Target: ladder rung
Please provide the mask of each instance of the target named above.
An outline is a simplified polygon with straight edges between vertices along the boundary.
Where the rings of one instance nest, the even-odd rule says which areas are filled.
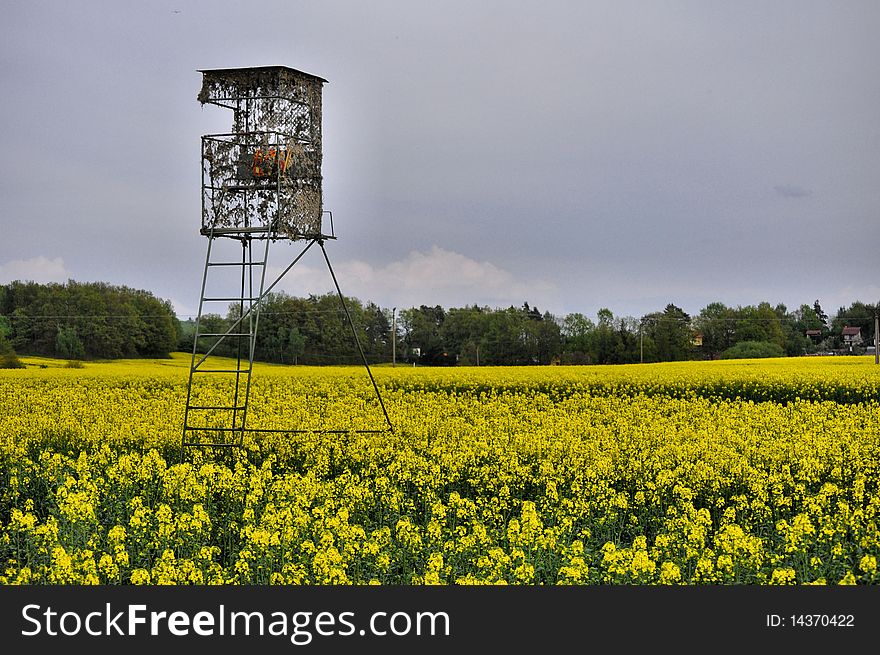
[[[239,411],[244,410],[246,406],[202,406],[190,405],[186,408],[193,410],[216,410]]]
[[[240,427],[236,428],[210,427],[194,427],[190,426],[184,429],[188,431],[203,431],[226,432],[241,432],[245,429]],[[252,430],[248,430],[249,432]]]
[[[250,333],[198,333],[196,338],[207,337],[249,337],[253,335]]]
[[[195,368],[191,370],[194,373],[239,373],[243,374],[247,373],[250,369],[207,369]]]
[[[228,302],[233,301],[248,301],[252,302],[260,300],[260,297],[252,297],[254,298],[246,297],[206,297],[202,298],[203,302],[215,302],[224,301]]]
[[[261,266],[265,264],[265,262],[210,262],[206,264],[209,266]]]

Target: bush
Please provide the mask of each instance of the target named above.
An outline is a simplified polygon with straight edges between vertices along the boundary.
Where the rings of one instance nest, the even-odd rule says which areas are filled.
[[[735,345],[721,353],[721,359],[728,359],[765,358],[772,357],[781,357],[785,356],[785,352],[781,346],[775,343],[763,341],[743,341]]]
[[[5,369],[24,368],[25,365],[19,360],[15,353],[0,355],[0,369]]]
[[[24,368],[24,364],[18,359],[17,355],[4,335],[0,332],[0,369]]]

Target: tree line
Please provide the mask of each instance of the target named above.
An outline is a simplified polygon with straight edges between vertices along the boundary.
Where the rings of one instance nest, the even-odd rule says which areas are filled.
[[[818,300],[792,310],[765,302],[754,305],[731,307],[719,302],[711,303],[692,316],[672,303],[639,318],[615,316],[609,308],[600,309],[594,319],[578,312],[557,316],[529,305],[496,308],[474,305],[450,308],[423,305],[395,311],[353,298],[344,299],[359,341],[354,341],[348,319],[336,294],[294,297],[282,292],[268,294],[261,304],[254,359],[283,364],[348,364],[361,362],[357,342],[370,363],[390,362],[437,366],[461,365],[615,364],[737,357],[794,356],[827,352],[865,352],[844,340],[843,327],[859,327],[862,345],[873,343],[876,306],[858,301],[840,309],[832,319],[823,311]],[[71,282],[45,285],[19,281],[0,287],[0,366],[11,365],[17,353],[76,359],[168,356],[172,350],[192,351],[196,321],[177,319],[170,303],[144,291],[104,284]],[[241,309],[233,303],[225,315],[209,314],[200,317],[199,333],[246,332],[237,323]],[[226,356],[248,356],[246,339],[222,339],[212,352]],[[197,352],[206,352],[218,339],[204,336],[195,344]]]
[[[805,304],[790,312],[782,303],[729,307],[720,302],[710,304],[693,317],[673,304],[638,318],[616,316],[607,308],[600,309],[595,320],[576,312],[560,317],[524,303],[521,307],[495,308],[475,305],[449,308],[423,305],[396,312],[353,298],[345,299],[366,358],[372,363],[392,361],[431,366],[476,365],[608,364],[744,357],[793,356],[825,352],[844,352],[847,346],[842,336],[843,326],[860,327],[862,343],[872,343],[875,306],[857,302],[839,309],[833,320],[822,309],[818,300],[811,306]],[[358,363],[360,357],[338,297],[332,294],[299,298],[280,293],[268,295],[260,313],[255,355],[258,360],[289,364]],[[227,316],[203,315],[200,332],[236,331],[237,307],[231,307]],[[187,321],[181,331],[180,350],[192,350],[195,321]],[[237,343],[227,338],[213,352],[236,357]],[[196,346],[202,353],[214,342],[208,337]]]
[[[0,286],[0,355],[13,365],[15,354],[39,355],[73,360],[148,357],[166,357],[177,346],[179,329],[178,322],[170,302],[158,299],[151,292],[101,283],[79,283],[71,280],[64,284],[41,284],[17,281]]]
[[[812,306],[805,304],[790,312],[782,303],[773,306],[765,302],[756,305],[729,307],[720,302],[712,303],[693,316],[670,302],[664,309],[639,317],[617,317],[607,308],[599,309],[595,321],[579,312],[558,317],[529,306],[492,309],[477,306],[449,309],[425,306],[403,311],[402,337],[410,360],[424,364],[464,364],[487,365],[524,364],[616,364],[739,357],[794,356],[824,352],[845,352],[847,347],[842,335],[844,326],[860,327],[862,343],[873,343],[875,306],[856,301],[849,307],[841,307],[834,319],[829,319],[817,300]]]

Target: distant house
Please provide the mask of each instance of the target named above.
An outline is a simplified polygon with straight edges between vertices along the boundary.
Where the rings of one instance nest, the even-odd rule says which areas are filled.
[[[808,329],[805,333],[808,338],[815,343],[821,340],[822,336],[822,330],[818,329]]]
[[[859,327],[844,326],[842,330],[842,336],[844,345],[849,347],[850,351],[852,351],[853,346],[857,346],[862,343],[861,328]]]
[[[698,332],[693,334],[691,340],[691,344],[696,347],[701,347],[703,344],[703,337],[702,333]]]

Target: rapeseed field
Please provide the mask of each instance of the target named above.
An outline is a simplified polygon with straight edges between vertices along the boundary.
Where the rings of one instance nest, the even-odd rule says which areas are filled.
[[[256,366],[248,427],[306,432],[247,434],[242,450],[180,452],[189,356],[175,355],[172,359],[98,363],[68,369],[59,361],[24,358],[27,369],[0,371],[0,584],[77,584],[512,584],[525,585],[874,584],[880,581],[880,369],[871,358],[843,357],[579,367],[425,369],[399,366],[373,368],[395,431],[364,434],[355,430],[384,428],[384,419],[363,368]]]

